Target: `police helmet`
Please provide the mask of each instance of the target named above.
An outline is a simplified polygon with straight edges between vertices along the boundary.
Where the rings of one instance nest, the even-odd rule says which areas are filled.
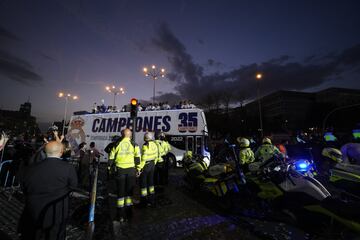
[[[144,141],[149,141],[154,140],[154,134],[151,132],[146,132],[144,135]]]
[[[238,136],[237,141],[239,144],[239,146],[245,148],[250,146],[250,142],[247,138],[243,138],[239,137]]]
[[[264,139],[263,137],[262,143],[265,144],[272,144],[271,140],[270,139],[270,138],[265,137]]]
[[[160,132],[159,135],[159,139],[161,140],[165,140],[166,135],[165,134],[164,132]]]
[[[329,148],[324,148],[322,151],[322,156],[336,162],[337,163],[341,163],[342,161],[342,155],[341,151],[335,148],[333,148],[327,147]]]

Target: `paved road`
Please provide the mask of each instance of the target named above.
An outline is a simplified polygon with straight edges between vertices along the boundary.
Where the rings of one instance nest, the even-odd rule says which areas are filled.
[[[116,239],[121,239],[124,237],[130,239],[211,239],[258,239],[256,236],[229,218],[221,215],[206,207],[202,204],[193,199],[184,192],[184,187],[178,182],[181,182],[181,170],[171,172],[171,181],[163,194],[157,195],[157,206],[154,208],[134,208],[132,221],[118,229],[114,229]],[[111,208],[111,217],[114,218],[115,208],[115,198],[110,198]]]

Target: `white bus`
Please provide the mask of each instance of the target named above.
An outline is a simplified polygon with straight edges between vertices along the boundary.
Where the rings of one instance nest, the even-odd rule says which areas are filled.
[[[206,155],[210,157],[207,148],[207,141],[208,131],[204,111],[195,107],[194,109],[158,110],[160,111],[142,111],[138,112],[136,120],[136,126],[135,141],[140,147],[144,143],[143,136],[146,131],[161,131],[165,133],[172,149],[170,155],[172,165],[176,162],[178,167],[183,157],[184,152],[190,150],[194,153]],[[132,127],[132,120],[129,112],[122,112],[120,113],[105,113],[89,114],[73,115],[70,120],[70,125],[66,137],[76,154],[78,146],[81,142],[86,142],[89,146],[90,142],[95,142],[95,145],[104,155],[100,161],[107,161],[107,155],[103,150],[111,141],[114,136],[119,136],[123,129]]]

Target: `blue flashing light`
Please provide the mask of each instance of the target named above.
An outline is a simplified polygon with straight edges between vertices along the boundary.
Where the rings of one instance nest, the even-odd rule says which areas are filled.
[[[295,170],[299,171],[300,172],[305,172],[309,170],[310,169],[310,165],[311,165],[308,160],[304,159],[299,159],[301,160],[297,160],[294,165],[295,165]]]
[[[300,167],[298,168],[305,169],[309,166],[305,163],[301,163],[298,165]]]

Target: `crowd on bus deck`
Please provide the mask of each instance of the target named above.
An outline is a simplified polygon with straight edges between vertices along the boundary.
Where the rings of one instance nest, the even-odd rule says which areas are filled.
[[[145,106],[143,104],[139,103],[138,104],[138,111],[153,111],[164,110],[185,109],[192,109],[196,108],[196,105],[191,102],[190,100],[184,100],[179,102],[179,103],[172,106],[166,101],[157,103],[158,102],[152,103],[150,103]],[[92,113],[111,113],[128,112],[130,108],[126,105],[125,105],[120,109],[119,109],[115,106],[107,106],[105,105],[103,99],[101,105],[97,105],[96,101],[93,105],[92,109]]]

